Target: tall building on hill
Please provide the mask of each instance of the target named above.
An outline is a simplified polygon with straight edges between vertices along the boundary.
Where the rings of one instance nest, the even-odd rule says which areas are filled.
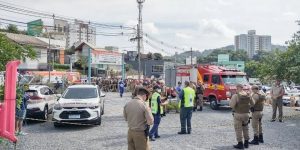
[[[234,44],[235,42],[235,50],[243,50],[247,51],[248,56],[251,58],[258,52],[256,51],[271,51],[271,36],[265,35],[256,35],[256,31],[254,30],[250,30],[249,29],[248,34],[243,34],[237,35],[236,34]]]

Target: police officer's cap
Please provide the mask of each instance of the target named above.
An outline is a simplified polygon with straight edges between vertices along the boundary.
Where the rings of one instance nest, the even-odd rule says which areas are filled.
[[[161,89],[161,87],[157,85],[156,84],[153,88],[153,90]]]
[[[259,90],[258,89],[260,88],[258,86],[254,85],[250,88],[253,89]]]
[[[243,85],[239,83],[237,84],[236,85],[237,89],[238,87],[243,88]]]

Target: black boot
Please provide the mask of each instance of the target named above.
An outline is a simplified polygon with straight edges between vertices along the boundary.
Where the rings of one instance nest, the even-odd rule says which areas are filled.
[[[250,144],[259,145],[259,143],[258,138],[259,140],[258,136],[254,136],[254,139],[250,142],[248,143]]]
[[[197,108],[198,107],[193,107],[193,111],[195,112]]]
[[[177,133],[181,135],[182,134],[187,134],[186,131],[181,131]]]
[[[237,145],[233,145],[234,148],[239,149],[244,149],[244,147],[243,142],[238,142],[238,144]]]
[[[244,142],[244,148],[248,148],[249,146],[249,142],[250,141],[246,140]]]
[[[258,141],[261,143],[264,143],[263,136],[263,134],[260,134],[259,137]]]
[[[202,111],[202,107],[201,106],[198,110],[198,111]]]

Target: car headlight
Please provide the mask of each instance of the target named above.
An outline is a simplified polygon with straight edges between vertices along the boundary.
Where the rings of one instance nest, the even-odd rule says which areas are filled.
[[[231,97],[231,92],[227,91],[226,94],[227,97]]]
[[[99,105],[95,105],[97,106],[88,107],[91,109],[95,109],[99,108]]]
[[[55,104],[54,107],[55,110],[61,110],[62,108],[63,107],[59,104]]]

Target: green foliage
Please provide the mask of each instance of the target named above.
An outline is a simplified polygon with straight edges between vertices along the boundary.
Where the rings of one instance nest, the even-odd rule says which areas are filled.
[[[134,67],[130,64],[125,64],[125,68],[126,72],[127,72],[133,68]]]
[[[54,69],[59,70],[68,70],[70,67],[70,65],[62,64],[54,64]]]
[[[8,61],[15,60],[23,60],[23,61],[28,58],[31,59],[35,59],[36,57],[36,51],[33,50],[32,47],[27,45],[23,46],[17,44],[9,40],[5,35],[0,33],[0,71],[4,71],[5,69],[5,65],[6,65]]]
[[[201,64],[205,64],[215,62],[219,61],[218,60],[218,55],[221,54],[229,54],[230,60],[233,61],[248,61],[249,59],[246,52],[245,51],[237,50],[239,51],[229,50],[217,49],[215,50],[214,50],[209,54],[205,57],[202,56],[198,57],[198,58],[197,62]]]
[[[170,110],[175,110],[179,111],[178,103],[174,102],[169,102],[167,106],[167,109]]]
[[[0,85],[0,102],[3,102],[4,100],[4,85]]]
[[[162,60],[163,58],[162,54],[158,53],[154,53],[153,55],[153,59],[156,60]]]
[[[153,58],[153,55],[150,51],[147,55],[147,59],[150,60],[154,59]]]
[[[7,26],[7,32],[12,33],[20,34],[18,33],[20,33],[16,25],[10,24]]]

